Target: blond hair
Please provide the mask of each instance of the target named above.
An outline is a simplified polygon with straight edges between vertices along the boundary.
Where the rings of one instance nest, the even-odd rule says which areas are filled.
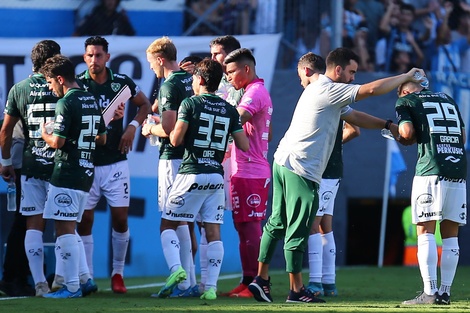
[[[151,43],[148,47],[146,51],[146,53],[154,55],[158,54],[158,55],[171,61],[176,61],[177,57],[177,51],[176,47],[170,38],[166,36],[164,36],[158,39],[157,39]]]

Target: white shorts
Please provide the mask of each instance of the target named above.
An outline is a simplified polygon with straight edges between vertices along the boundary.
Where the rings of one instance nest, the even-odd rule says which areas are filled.
[[[49,187],[49,182],[40,179],[32,178],[28,178],[27,179],[25,175],[21,175],[21,194],[20,213],[25,216],[31,216],[36,215],[43,214],[48,191]]]
[[[164,210],[162,214],[162,218],[173,221],[182,221],[191,222],[195,221],[197,215],[199,212],[203,223],[208,223],[223,224],[225,198],[224,187],[224,178],[219,174],[213,173],[211,174],[178,174],[175,179],[173,186],[170,191],[169,197],[165,204]]]
[[[179,167],[182,163],[182,159],[174,159],[168,160],[164,159],[159,161],[158,170],[158,201],[159,211],[162,211],[169,194],[169,191],[171,188],[178,172]]]
[[[412,209],[412,222],[416,224],[420,222],[449,220],[460,224],[461,226],[466,224],[466,181],[463,179],[448,179],[434,175],[432,176],[415,176],[413,182],[411,199]]]
[[[80,223],[88,196],[88,192],[73,189],[58,187],[50,184],[48,194],[48,198],[46,202],[43,217],[46,219],[51,219],[63,221],[76,221]]]
[[[340,185],[341,179],[322,179],[319,189],[319,207],[317,211],[316,216],[322,216],[325,214],[333,216],[335,200],[338,190]]]
[[[88,210],[94,209],[98,203],[102,195],[106,198],[107,202],[110,207],[129,207],[130,199],[130,180],[129,169],[127,159],[113,164],[100,166],[96,166],[94,169],[94,178],[92,186],[89,192],[89,196],[85,208]]]

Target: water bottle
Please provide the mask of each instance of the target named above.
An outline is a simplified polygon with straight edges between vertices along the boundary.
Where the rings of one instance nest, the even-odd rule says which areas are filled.
[[[154,135],[149,135],[150,145],[153,146],[158,146],[160,144],[158,136]],[[156,124],[153,118],[152,119],[152,114],[148,114],[147,119],[147,124],[154,125]]]
[[[420,83],[421,87],[428,89],[429,85],[429,79],[428,81],[427,77],[423,76],[420,72],[416,71],[413,76],[416,80],[420,80],[423,79]]]
[[[16,185],[14,181],[12,180],[8,183],[7,188],[7,211],[16,211]]]

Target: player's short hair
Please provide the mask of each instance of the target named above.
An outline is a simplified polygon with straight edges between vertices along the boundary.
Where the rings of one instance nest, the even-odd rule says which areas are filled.
[[[326,65],[324,60],[322,57],[311,52],[309,52],[300,57],[300,58],[298,62],[298,67],[305,67],[309,68],[315,72],[316,73],[324,74],[322,73],[324,73],[326,69]]]
[[[226,65],[230,63],[237,62],[252,62],[254,66],[255,64],[256,66],[256,61],[250,49],[244,48],[239,48],[229,53],[226,57],[224,61],[225,66]]]
[[[190,55],[184,58],[179,62],[182,64],[188,62],[190,62],[194,64],[197,64],[203,60],[204,59],[199,56],[195,55]]]
[[[170,38],[166,36],[164,36],[158,39],[157,39],[151,43],[148,47],[146,51],[146,53],[154,55],[154,54],[158,54],[162,57],[167,59],[171,61],[176,61],[177,59],[177,51],[176,47]]]
[[[104,52],[108,53],[108,49],[109,45],[108,41],[104,38],[100,36],[93,36],[86,39],[84,44],[85,50],[89,45],[98,46],[102,46]]]
[[[52,78],[57,78],[57,76],[62,76],[66,81],[71,82],[75,81],[75,69],[73,63],[66,57],[62,55],[58,54],[46,60],[43,66],[40,71],[44,76]]]
[[[224,35],[226,36],[221,36],[217,37],[210,42],[209,46],[211,47],[215,45],[219,45],[223,47],[224,51],[228,54],[233,51],[237,49],[241,48],[240,42],[233,36],[231,35]]]
[[[35,45],[32,49],[31,54],[31,58],[33,66],[33,72],[38,72],[44,64],[47,59],[57,54],[61,54],[61,49],[60,45],[56,42],[52,40],[42,40]]]
[[[205,86],[208,92],[214,92],[217,90],[223,75],[223,69],[221,64],[216,61],[212,60],[207,57],[200,62],[196,66],[193,75],[200,76],[205,80]]]
[[[358,55],[351,50],[350,49],[341,47],[334,50],[329,53],[326,59],[326,67],[329,68],[333,68],[340,65],[343,70],[346,66],[350,64],[351,60],[353,60],[357,63],[359,64],[360,63],[360,59]]]

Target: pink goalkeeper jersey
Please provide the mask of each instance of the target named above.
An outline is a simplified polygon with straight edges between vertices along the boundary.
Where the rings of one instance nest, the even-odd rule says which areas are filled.
[[[268,153],[268,142],[269,130],[273,109],[272,102],[269,93],[264,85],[264,80],[260,79],[255,79],[247,86],[238,106],[251,114],[252,118],[247,121],[243,126],[245,133],[249,137],[250,147],[246,153],[240,150],[233,144],[231,161],[232,171],[232,176],[247,178],[271,178],[271,168],[267,159]]]

